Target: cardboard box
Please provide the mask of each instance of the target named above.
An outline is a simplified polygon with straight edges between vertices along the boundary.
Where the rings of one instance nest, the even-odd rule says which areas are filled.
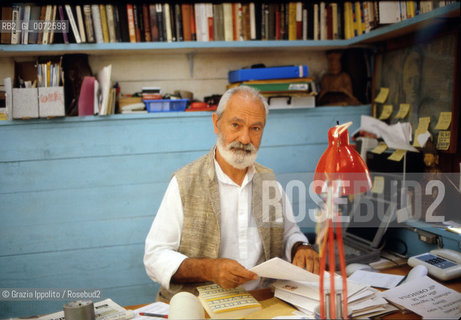
[[[56,117],[61,117],[65,116],[64,90],[62,86],[60,87],[42,87],[38,88],[39,113],[39,118]]]
[[[13,99],[12,103],[13,115],[13,119],[35,118],[39,117],[38,92],[37,88],[12,88]]]

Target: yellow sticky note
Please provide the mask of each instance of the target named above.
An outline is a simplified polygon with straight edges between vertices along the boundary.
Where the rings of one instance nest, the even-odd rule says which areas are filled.
[[[387,158],[390,160],[399,162],[400,161],[401,161],[406,152],[406,150],[398,149]]]
[[[404,103],[406,104],[400,104],[400,107],[398,112],[396,116],[395,115],[395,119],[404,119],[407,115],[410,109],[410,104]]]
[[[437,123],[435,129],[438,130],[447,130],[451,124],[452,114],[451,112],[441,112]]]
[[[420,120],[419,121],[418,126],[416,130],[422,131],[422,133],[426,132],[428,130],[430,122],[430,117],[422,117],[418,119]]]
[[[450,131],[440,131],[438,134],[437,142],[436,147],[439,150],[448,150],[450,146]]]
[[[393,106],[391,105],[384,105],[382,111],[381,115],[380,115],[379,119],[382,120],[388,119],[391,115],[393,110]]]
[[[374,101],[376,103],[384,103],[386,101],[389,94],[389,88],[381,88],[380,91],[376,97]]]
[[[377,154],[381,154],[388,148],[386,144],[384,143],[379,143],[376,147],[371,150],[371,152]]]
[[[376,194],[383,194],[384,191],[385,181],[383,176],[375,176],[373,180],[372,192]]]

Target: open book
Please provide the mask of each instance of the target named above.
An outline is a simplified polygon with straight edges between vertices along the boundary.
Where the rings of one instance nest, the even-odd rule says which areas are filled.
[[[239,319],[262,308],[259,302],[243,288],[225,289],[216,284],[197,287],[199,293],[198,297],[202,305],[212,319]]]

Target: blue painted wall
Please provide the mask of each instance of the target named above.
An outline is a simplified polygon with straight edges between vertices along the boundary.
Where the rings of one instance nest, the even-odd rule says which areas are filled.
[[[175,170],[209,151],[216,139],[212,128],[211,113],[175,113],[53,119],[49,120],[0,121],[0,263],[0,288],[102,288],[104,298],[110,298],[122,305],[148,303],[154,300],[158,286],[147,277],[142,261],[145,239],[170,177]],[[360,125],[360,114],[370,114],[370,106],[354,107],[329,107],[295,110],[271,110],[265,131],[258,161],[274,169],[283,184],[295,178],[309,183],[310,176],[327,143],[327,130],[338,122],[354,121],[350,133]],[[0,301],[0,318],[48,313],[61,310],[65,301],[34,302]],[[305,231],[313,228],[309,221],[302,221],[301,225]],[[293,198],[295,214],[300,203]]]

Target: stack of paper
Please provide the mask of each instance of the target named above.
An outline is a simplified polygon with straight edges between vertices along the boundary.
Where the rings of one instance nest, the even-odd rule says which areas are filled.
[[[265,262],[250,269],[261,277],[279,279],[274,283],[275,291],[274,295],[278,298],[292,304],[310,317],[313,317],[315,308],[319,305],[319,276],[307,271],[279,258],[274,258]],[[392,310],[397,310],[388,304],[386,300],[377,295],[378,291],[368,286],[364,285],[348,280],[348,306],[353,317],[366,315],[368,316],[386,313]],[[341,292],[342,279],[339,276],[335,277],[336,292]],[[329,274],[325,274],[325,287],[326,291],[330,287]]]
[[[311,282],[279,280],[272,284],[275,288],[274,296],[295,306],[301,311],[310,316],[315,314],[315,310],[319,305],[319,289],[318,282]],[[379,311],[385,311],[386,300],[376,295],[377,290],[371,288],[348,280],[348,307],[353,317]],[[341,277],[336,277],[336,284],[341,284]],[[329,288],[329,279],[325,283],[325,288]],[[341,287],[337,286],[336,292],[341,292]]]

